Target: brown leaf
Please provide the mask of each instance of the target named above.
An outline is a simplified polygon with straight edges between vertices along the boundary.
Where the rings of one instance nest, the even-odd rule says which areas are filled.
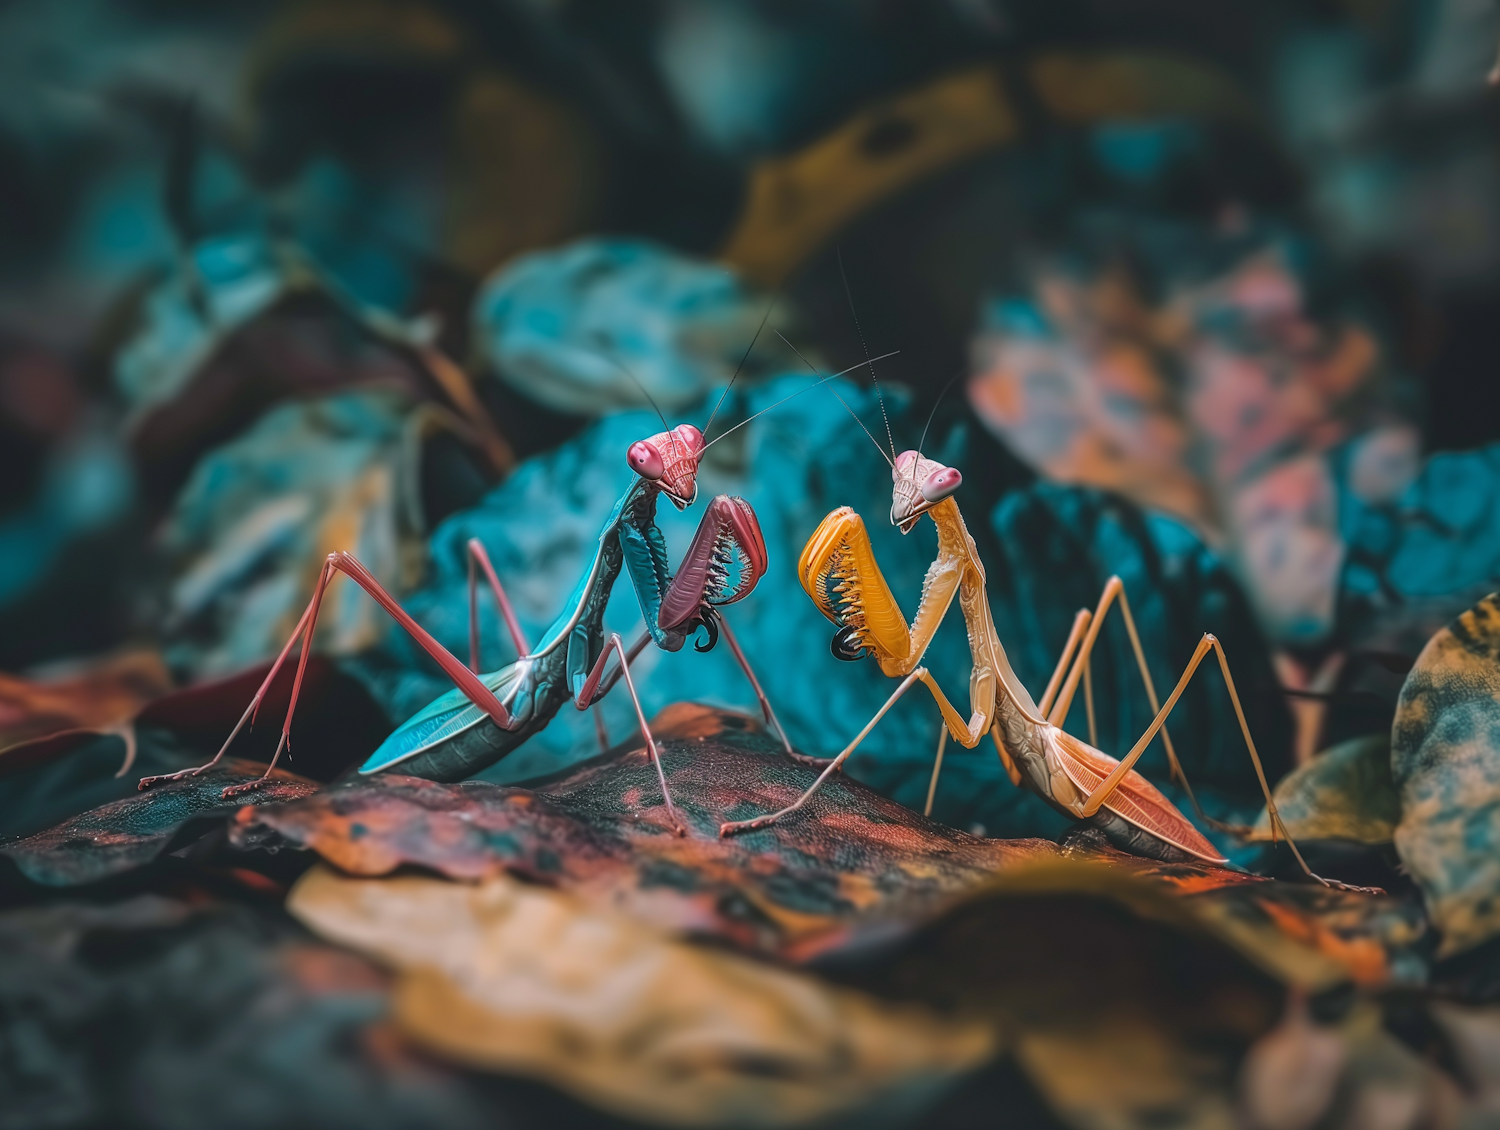
[[[37,682],[0,672],[0,766],[7,768],[34,763],[41,750],[34,750],[29,758],[24,748],[55,736],[119,731],[129,723],[144,706],[172,690],[172,680],[158,652],[147,650],[127,652],[91,663],[61,679]]]
[[[665,814],[655,772],[644,750],[608,754],[527,789],[472,781],[449,785],[391,774],[338,785],[295,804],[244,811],[236,820],[235,838],[248,843],[268,828],[355,875],[380,875],[413,863],[459,879],[483,879],[507,871],[623,908],[668,928],[719,934],[744,947],[803,959],[837,944],[857,918],[911,919],[1020,859],[1056,856],[1057,846],[1042,840],[985,840],[933,823],[844,776],[834,777],[797,817],[752,834],[720,839],[720,822],[771,810],[795,798],[817,776],[817,769],[789,760],[765,734],[745,732],[745,718],[704,708],[678,709],[655,728],[672,793],[691,829],[687,837],[676,837]]]
[[[471,1066],[539,1077],[610,1110],[659,1123],[701,1126],[788,1126],[923,1093],[990,1058],[997,1043],[986,1023],[945,1021],[920,1007],[885,1004],[865,994],[711,947],[674,940],[630,917],[500,875],[474,886],[415,876],[351,880],[320,866],[302,877],[288,900],[290,912],[323,937],[349,946],[403,971],[396,990],[395,1016],[403,1031],[433,1051]]]
[[[97,881],[146,864],[159,856],[187,823],[201,817],[227,814],[244,805],[273,804],[306,797],[319,787],[313,782],[279,769],[263,788],[226,802],[221,795],[225,787],[259,778],[265,770],[260,764],[228,758],[201,775],[158,784],[151,789],[92,809],[42,832],[0,846],[0,854],[9,857],[29,880],[49,886],[70,886]]]
[[[56,730],[50,722],[33,725],[35,736],[0,749],[0,778],[66,757],[94,736],[114,733],[126,737],[134,727],[152,727],[171,731],[181,743],[213,752],[229,734],[271,668],[267,663],[231,675],[171,691],[169,684],[141,696],[127,705],[124,696],[115,696],[112,706],[94,705],[92,718],[80,717],[74,727]],[[378,712],[351,677],[346,676],[326,657],[314,654],[308,663],[298,707],[298,734],[316,739],[299,743],[299,766],[315,777],[330,777],[345,768],[353,756],[352,748],[383,736],[382,721],[373,717]],[[232,750],[240,756],[271,758],[296,674],[296,663],[285,664],[262,701],[258,719],[278,722],[241,735]],[[67,694],[82,701],[92,694],[91,684],[81,683]],[[129,757],[122,752],[122,778],[129,776]],[[0,697],[5,693],[7,676],[0,675]]]
[[[410,863],[459,879],[482,879],[507,871],[628,912],[664,928],[718,935],[742,947],[800,961],[892,943],[959,901],[1007,900],[1041,893],[1081,895],[1128,906],[1132,912],[1218,937],[1282,980],[1319,987],[1351,978],[1369,985],[1414,979],[1425,969],[1413,955],[1425,928],[1420,909],[1399,901],[1270,880],[1200,864],[1165,864],[1106,849],[1061,848],[1045,840],[983,840],[934,823],[845,777],[835,777],[798,815],[766,830],[721,840],[719,821],[763,813],[794,799],[818,771],[791,760],[741,716],[683,705],[664,712],[655,726],[670,787],[692,831],[681,839],[670,832],[651,765],[643,750],[612,753],[527,789],[472,782],[446,785],[388,774],[336,786],[296,803],[241,811],[231,835],[243,844],[274,833],[357,875],[381,875]]]

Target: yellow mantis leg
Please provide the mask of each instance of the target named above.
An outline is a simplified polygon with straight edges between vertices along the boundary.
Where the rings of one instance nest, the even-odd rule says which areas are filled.
[[[1039,709],[1044,717],[1057,694],[1076,650],[1093,618],[1088,609],[1081,609],[1076,615],[1069,635],[1039,704]],[[989,732],[1003,766],[1013,785],[1019,787],[1022,782],[1020,770],[1013,762],[1000,739],[996,728],[992,726]],[[929,788],[927,807],[923,815],[930,815],[942,763],[943,751],[949,731],[949,725],[946,716]],[[935,697],[944,702],[948,700],[933,686]],[[1086,699],[1089,687],[1086,683]],[[959,718],[954,710],[954,719]]]
[[[1046,695],[1040,708],[1052,724],[1061,726],[1066,717],[1078,684],[1081,668],[1087,708],[1090,744],[1098,748],[1092,698],[1089,662],[1104,620],[1116,598],[1153,715],[1160,712],[1161,707],[1122,580],[1116,575],[1108,578],[1095,611],[1086,623],[1088,628],[1055,706]],[[1161,734],[1172,777],[1182,785],[1192,807],[1199,818],[1212,827],[1241,836],[1249,829],[1216,820],[1204,812],[1187,778],[1167,729],[1163,724]],[[1061,668],[1068,660],[1078,632],[1078,619],[1058,664]],[[1080,611],[1079,620],[1083,620],[1087,611]],[[1054,686],[1049,682],[1049,697]]]
[[[906,677],[893,693],[849,745],[834,758],[813,783],[795,802],[775,812],[748,820],[721,823],[720,832],[721,838],[739,832],[766,827],[801,809],[863,741],[883,717],[918,679],[926,679],[927,673],[924,668],[918,667]]]
[[[1325,886],[1367,892],[1372,889],[1352,886],[1325,879],[1311,870],[1282,821],[1249,728],[1222,645],[1212,633],[1204,633],[1176,686],[1148,729],[1109,775],[1082,803],[1078,814],[1084,818],[1094,815],[1131,770],[1175,706],[1198,667],[1210,651],[1215,654],[1234,708],[1236,716],[1266,802],[1273,838],[1284,838],[1301,868],[1311,878]]]
[[[943,723],[940,727],[940,736],[927,796],[923,813],[924,817],[930,817],[933,806],[937,784],[941,770],[948,734],[947,724]]]

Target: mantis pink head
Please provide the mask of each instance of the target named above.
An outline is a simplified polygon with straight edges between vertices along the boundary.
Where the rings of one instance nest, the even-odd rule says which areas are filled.
[[[894,444],[889,455],[844,399],[832,388],[834,396],[861,428],[892,469],[893,483],[891,521],[904,534],[912,531],[918,518],[944,499],[952,495],[962,483],[962,475],[957,469],[927,458],[919,450],[911,449],[894,456]],[[938,404],[961,374],[961,370],[944,387],[933,407],[919,443],[924,441]],[[788,340],[781,338],[817,374],[817,369]],[[870,366],[873,375],[873,361],[883,358],[867,358],[866,365]],[[884,416],[883,396],[876,385]]]
[[[893,497],[890,520],[903,534],[911,532],[920,516],[954,493],[962,483],[962,475],[957,469],[927,458],[914,448],[898,454],[892,471],[893,483]]]
[[[757,331],[728,384],[721,394],[703,430],[687,423],[671,428],[646,386],[621,362],[611,354],[609,358],[637,385],[656,411],[666,430],[633,443],[627,451],[627,462],[633,471],[642,478],[657,484],[680,511],[692,505],[697,495],[697,472],[703,455],[707,448],[767,412],[808,390],[804,389],[785,397],[726,430],[712,440],[706,440],[704,433],[710,430],[727,394],[734,384],[770,315],[772,307],[768,306]],[[866,364],[894,355],[894,351],[873,359],[867,358]],[[819,375],[821,384],[831,379]]]
[[[627,461],[632,470],[646,480],[656,483],[680,511],[695,502],[697,494],[696,477],[701,456],[706,446],[703,435],[698,428],[690,424],[682,424],[674,428],[635,442],[627,450]]]

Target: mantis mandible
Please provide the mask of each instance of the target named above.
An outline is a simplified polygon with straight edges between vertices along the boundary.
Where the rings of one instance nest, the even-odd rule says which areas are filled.
[[[391,770],[442,781],[463,779],[501,759],[547,725],[569,698],[580,711],[594,705],[623,677],[660,784],[667,813],[678,835],[686,831],[668,790],[657,749],[628,667],[649,641],[674,652],[702,627],[708,642],[694,648],[707,652],[722,632],[755,693],[768,722],[790,754],[791,746],[720,608],[747,596],[767,568],[766,550],[754,511],[744,500],[720,494],[710,504],[675,577],[669,572],[665,542],[654,518],[662,494],[681,511],[696,501],[698,468],[706,448],[785,401],[779,401],[708,441],[692,424],[683,424],[632,443],[626,457],[634,475],[602,529],[594,557],[563,609],[535,649],[529,647],[484,546],[475,538],[468,543],[471,665],[478,668],[477,567],[491,587],[520,658],[496,671],[482,674],[466,666],[423,629],[351,554],[339,552],[327,556],[312,599],[262,684],[219,752],[207,764],[172,774],[141,779],[139,787],[201,773],[220,761],[246,723],[252,723],[268,690],[298,641],[303,645],[277,750],[262,778],[224,789],[225,799],[263,785],[290,744],[290,729],[325,588],[337,571],[355,580],[439,665],[456,686],[400,725],[358,770],[362,775]],[[647,631],[628,649],[617,632],[606,635],[603,620],[608,598],[623,567],[639,599]],[[607,661],[616,653],[620,661],[606,674]]]
[[[828,514],[804,547],[798,566],[800,582],[825,616],[839,627],[832,642],[835,655],[848,660],[873,655],[885,675],[903,680],[870,721],[796,801],[775,813],[721,825],[721,835],[765,827],[795,813],[847,759],[884,715],[919,680],[929,689],[942,714],[947,734],[969,749],[989,734],[1011,783],[1030,789],[1062,814],[1097,827],[1109,841],[1131,853],[1172,860],[1195,858],[1220,865],[1228,861],[1154,786],[1132,768],[1160,730],[1175,774],[1187,782],[1163,727],[1200,663],[1212,652],[1216,657],[1267,804],[1272,826],[1285,839],[1305,873],[1322,884],[1343,887],[1312,873],[1282,822],[1255,746],[1222,645],[1212,633],[1204,633],[1168,701],[1159,705],[1121,579],[1111,576],[1094,612],[1080,611],[1040,702],[1035,702],[1010,665],[990,613],[983,565],[953,496],[963,480],[960,472],[912,449],[886,459],[893,473],[891,523],[907,535],[924,515],[931,517],[938,534],[938,551],[925,576],[918,610],[909,627],[875,560],[861,516],[846,506]],[[1128,753],[1119,761],[1061,729],[1108,611],[1118,601],[1155,718]],[[971,646],[970,718],[960,715],[920,661],[957,596]]]

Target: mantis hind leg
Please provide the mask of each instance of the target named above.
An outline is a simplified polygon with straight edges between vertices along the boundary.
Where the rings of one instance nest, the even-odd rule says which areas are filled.
[[[1244,741],[1265,799],[1273,836],[1283,837],[1304,873],[1323,886],[1366,893],[1382,893],[1374,888],[1356,887],[1323,878],[1311,870],[1281,818],[1248,725],[1222,645],[1212,633],[1205,633],[1173,691],[1147,730],[1127,755],[1083,803],[1081,815],[1089,818],[1096,813],[1132,768],[1175,706],[1198,667],[1211,650],[1215,654],[1229,694]]]
[[[1080,610],[1039,709],[1052,724],[1061,726],[1066,717],[1081,676],[1084,688],[1090,745],[1098,747],[1091,677],[1091,657],[1105,618],[1116,598],[1152,713],[1159,714],[1161,707],[1122,580],[1112,575],[1106,583],[1094,612]],[[1214,819],[1204,812],[1184,771],[1164,723],[1160,730],[1172,777],[1181,784],[1196,815],[1209,826],[1231,834],[1242,835],[1249,829]],[[1072,658],[1072,664],[1055,705],[1051,700],[1062,671]]]
[[[477,538],[470,538],[466,545],[468,574],[470,667],[476,674],[480,672],[478,589],[476,569],[483,572],[519,656],[529,655],[530,648],[511,604],[482,542]]]
[[[247,723],[252,724],[264,697],[296,644],[301,640],[301,651],[281,736],[272,759],[261,778],[222,790],[224,800],[259,787],[272,776],[282,752],[289,749],[291,724],[309,660],[320,606],[327,586],[336,571],[345,573],[378,602],[438,663],[473,703],[483,709],[500,728],[510,730],[513,724],[508,711],[478,677],[411,618],[371,573],[351,554],[340,552],[327,555],[310,603],[257,692],[220,750],[204,765],[166,775],[142,778],[137,787],[144,790],[157,783],[201,774],[219,762]]]

